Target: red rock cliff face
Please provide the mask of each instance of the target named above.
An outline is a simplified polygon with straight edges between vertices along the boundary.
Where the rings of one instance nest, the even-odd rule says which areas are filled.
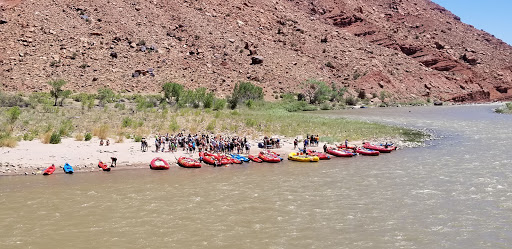
[[[58,1],[41,0],[37,1],[23,1],[15,7],[0,12],[0,85],[4,91],[36,91],[48,89],[46,82],[52,79],[61,78],[69,81],[68,88],[81,91],[93,91],[101,87],[109,87],[119,91],[136,92],[159,92],[162,83],[169,81],[181,83],[191,88],[205,86],[222,96],[230,92],[236,82],[247,79],[263,87],[268,97],[285,92],[298,91],[300,82],[313,78],[349,88],[351,93],[362,89],[369,95],[385,92],[393,98],[403,100],[424,99],[428,98],[463,102],[512,99],[512,64],[509,59],[512,48],[491,35],[460,22],[459,18],[443,8],[427,0],[379,0],[373,1],[351,0],[326,0],[280,1],[274,0],[146,1],[134,0],[129,2],[120,0]]]

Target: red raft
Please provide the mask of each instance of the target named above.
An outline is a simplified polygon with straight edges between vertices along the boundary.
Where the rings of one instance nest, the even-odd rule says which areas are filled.
[[[343,150],[339,150],[332,148],[328,148],[326,152],[334,156],[339,157],[350,157],[354,156],[354,153],[351,151]]]
[[[367,149],[379,151],[381,153],[389,153],[394,150],[396,150],[396,146],[385,146],[373,145],[369,143],[364,143],[363,147]]]
[[[260,163],[264,161],[258,157],[253,155],[249,155],[248,158],[254,162]]]
[[[215,166],[219,166],[221,165],[219,161],[213,156],[208,153],[208,155],[203,152],[200,152],[199,154],[200,160],[207,164]]]
[[[321,160],[330,160],[331,158],[330,156],[325,153],[321,152],[313,151],[308,149],[307,151],[306,149],[306,154],[312,156],[316,156]]]
[[[159,157],[157,157],[152,160],[150,164],[150,169],[155,170],[168,170],[170,167],[168,163],[163,159]]]
[[[198,161],[194,159],[186,157],[180,157],[177,162],[178,162],[178,165],[185,168],[201,168],[201,163]]]
[[[224,155],[214,154],[207,152],[203,154],[206,156],[209,156],[214,158],[218,163],[218,165],[216,166],[227,165],[233,163],[233,161],[225,156]]]
[[[361,155],[373,156],[377,156],[381,153],[379,151],[373,150],[362,148],[358,148],[357,150],[356,148],[356,152]]]
[[[111,168],[106,164],[101,161],[100,161],[98,165],[98,167],[102,169],[104,171],[111,171]]]
[[[341,145],[336,146],[341,149],[350,149],[355,150],[356,148],[356,146],[354,145],[349,145],[347,146],[349,147],[345,146],[345,144],[341,144]]]
[[[53,174],[56,169],[55,165],[53,164],[47,168],[43,171],[43,175],[49,175]]]
[[[279,155],[274,152],[270,151],[261,151],[259,154],[259,158],[266,162],[273,163],[277,163],[281,162],[281,157],[280,159]]]

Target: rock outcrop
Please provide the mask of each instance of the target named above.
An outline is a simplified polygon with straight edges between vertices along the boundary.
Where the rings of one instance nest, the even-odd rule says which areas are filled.
[[[35,91],[48,90],[47,81],[58,78],[68,80],[67,88],[78,91],[94,91],[99,88],[106,87],[133,92],[150,92],[159,91],[163,83],[170,81],[181,83],[190,88],[204,86],[222,96],[230,92],[237,81],[249,80],[263,87],[267,97],[291,91],[299,91],[299,83],[312,78],[349,88],[349,94],[363,90],[369,96],[385,93],[390,98],[404,101],[430,98],[435,100],[468,102],[512,99],[512,47],[491,35],[461,22],[459,18],[440,6],[428,0],[378,0],[372,1],[350,0],[313,0],[279,1],[268,0],[150,1],[134,0],[129,2],[113,0],[106,4],[105,0],[73,1],[28,1],[0,0],[0,45],[0,88],[5,91]]]

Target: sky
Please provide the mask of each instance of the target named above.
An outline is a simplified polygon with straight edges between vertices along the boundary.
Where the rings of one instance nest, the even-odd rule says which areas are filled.
[[[491,34],[509,44],[512,44],[512,0],[431,0],[434,2],[442,6],[461,18],[462,22],[472,25],[477,29],[481,29]]]

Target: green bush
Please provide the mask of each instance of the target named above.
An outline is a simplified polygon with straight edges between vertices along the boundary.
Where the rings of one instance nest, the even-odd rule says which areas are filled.
[[[133,125],[134,121],[129,117],[124,117],[122,121],[122,126],[123,128],[130,127]]]
[[[169,125],[169,130],[172,130],[170,131],[175,132],[179,130],[180,128],[180,127],[176,120],[174,119],[172,119]]]
[[[249,100],[263,100],[264,95],[263,93],[263,89],[249,82],[245,82],[241,81],[243,82],[236,83],[231,96],[230,96],[228,100],[229,106],[231,109],[235,109],[237,107],[238,103],[243,103]]]
[[[59,136],[63,136],[65,137],[70,135],[73,131],[74,127],[72,121],[68,119],[62,122],[60,127],[59,128]]]
[[[332,108],[332,107],[329,102],[325,102],[321,104],[320,109],[323,110],[331,110]]]
[[[21,114],[21,110],[18,106],[14,106],[7,110],[7,113],[8,119],[11,124],[13,123],[18,119]]]
[[[99,101],[99,105],[102,106],[103,106],[107,103],[112,103],[116,101],[117,99],[117,97],[115,93],[111,89],[107,88],[100,88],[102,89],[98,89],[98,92],[97,97]]]
[[[214,102],[213,110],[217,111],[222,110],[224,109],[226,104],[226,100],[224,99],[216,99]]]
[[[88,132],[87,132],[84,137],[85,141],[90,141],[92,138],[92,134]]]
[[[23,140],[27,141],[31,141],[35,138],[34,134],[33,134],[29,132],[25,133],[23,136]]]
[[[289,103],[284,106],[284,109],[289,112],[308,111],[312,111],[317,110],[317,107],[313,105],[308,104],[306,101],[294,101]]]
[[[137,142],[141,142],[142,138],[142,136],[135,135],[134,137],[134,141]]]
[[[345,103],[348,105],[353,106],[357,104],[358,100],[359,99],[352,97],[354,96],[349,96],[345,98]]]
[[[162,87],[163,92],[164,90],[164,98],[171,102],[173,98],[176,103],[178,102],[182,93],[184,89],[183,85],[177,83],[167,82],[169,83],[165,83]]]
[[[61,135],[59,133],[53,132],[50,138],[50,139],[49,143],[52,144],[59,144],[61,141]]]
[[[126,107],[124,103],[116,103],[114,106],[114,108],[116,108],[122,111],[123,109],[124,111]]]
[[[214,119],[210,121],[206,127],[206,130],[210,132],[214,132],[215,130],[216,124],[216,120]]]
[[[203,102],[203,106],[205,109],[210,108],[212,108],[215,98],[215,95],[212,93],[207,93],[205,97]]]
[[[21,107],[25,107],[29,106],[30,103],[24,100],[22,96],[18,95],[10,95],[0,92],[0,107],[13,107],[17,106]]]

